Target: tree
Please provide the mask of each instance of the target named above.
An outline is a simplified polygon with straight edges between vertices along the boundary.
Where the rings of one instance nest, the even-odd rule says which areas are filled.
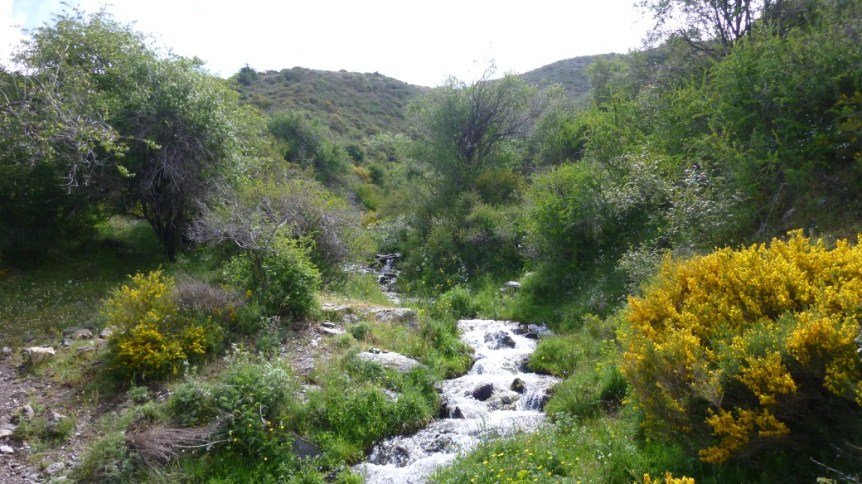
[[[756,19],[766,11],[775,12],[785,0],[644,0],[640,6],[652,11],[656,22],[653,40],[661,40],[669,36],[673,36],[681,38],[697,51],[702,51],[714,56],[726,54],[736,40],[750,33]]]
[[[143,36],[102,12],[92,15],[73,12],[59,15],[52,24],[37,28],[16,58],[24,73],[4,75],[0,111],[2,164],[26,171],[35,169],[52,174],[43,180],[62,186],[71,197],[85,195],[89,203],[119,211],[140,213],[150,222],[170,258],[174,258],[197,203],[216,185],[226,182],[246,152],[244,131],[262,128],[252,114],[238,106],[238,96],[220,80],[204,72],[200,61],[162,53],[151,47]]]
[[[527,84],[514,76],[492,81],[489,77],[492,71],[489,70],[481,80],[468,86],[461,82],[453,79],[443,86],[432,91],[415,109],[420,120],[419,129],[425,140],[427,147],[420,157],[445,181],[442,185],[447,190],[457,192],[472,188],[476,177],[485,169],[500,161],[506,144],[526,137],[529,119],[529,101],[532,90]]]

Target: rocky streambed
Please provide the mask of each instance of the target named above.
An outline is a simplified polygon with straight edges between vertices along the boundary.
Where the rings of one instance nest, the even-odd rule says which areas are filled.
[[[437,469],[486,440],[522,431],[527,432],[535,430],[546,419],[542,410],[550,389],[559,379],[526,371],[525,363],[535,349],[538,337],[547,331],[544,327],[505,321],[472,319],[458,321],[462,339],[475,350],[475,362],[471,370],[463,376],[442,382],[440,390],[443,403],[441,417],[415,434],[390,438],[375,446],[366,461],[355,466],[355,470],[364,476],[367,483],[423,483]]]

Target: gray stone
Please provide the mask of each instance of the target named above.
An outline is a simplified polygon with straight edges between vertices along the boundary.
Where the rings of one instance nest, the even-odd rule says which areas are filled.
[[[373,319],[379,322],[386,323],[406,324],[411,327],[418,327],[417,315],[414,310],[407,308],[391,308],[379,307],[377,308],[369,308],[369,312]]]
[[[93,338],[93,334],[91,330],[86,328],[82,328],[77,330],[71,334],[71,338],[75,340],[84,340]]]
[[[96,347],[91,345],[87,345],[89,346],[84,346],[77,349],[76,352],[78,354],[88,353],[96,351]]]
[[[13,432],[12,430],[3,428],[5,429],[0,429],[0,439],[7,438],[11,436],[12,436]]]
[[[11,447],[6,445],[2,445],[1,447],[0,445],[0,453],[7,454],[12,454],[14,453],[14,449]]]
[[[329,327],[322,324],[317,328],[321,333],[332,336],[340,335],[345,334],[345,330],[336,326],[334,327]]]
[[[406,373],[423,365],[416,360],[394,352],[385,352],[373,353],[369,351],[357,354],[357,358],[363,361],[371,362],[402,373]]]
[[[471,394],[475,399],[481,401],[485,401],[489,399],[493,395],[494,385],[489,383],[480,386],[473,390]]]
[[[50,347],[30,347],[23,350],[26,356],[31,364],[37,364],[42,362],[53,358],[56,354],[54,348]]]
[[[60,461],[50,464],[43,472],[48,475],[54,475],[64,470],[65,468],[65,463]]]
[[[19,415],[27,420],[31,419],[35,416],[35,412],[33,408],[30,404],[25,404],[25,405],[21,407],[19,411]]]
[[[3,347],[2,350],[2,354],[7,355],[8,355],[12,354],[13,350],[9,347]]]
[[[500,288],[500,293],[507,293],[516,292],[521,289],[521,284],[516,281],[509,281],[504,284],[504,286]]]
[[[113,333],[114,331],[115,330],[111,327],[105,327],[99,334],[100,338],[105,339],[109,338]]]

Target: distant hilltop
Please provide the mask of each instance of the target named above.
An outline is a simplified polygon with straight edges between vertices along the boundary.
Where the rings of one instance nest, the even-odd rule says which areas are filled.
[[[377,73],[364,73],[317,70],[299,67],[277,71],[256,71],[249,67],[244,67],[232,78],[243,102],[254,105],[267,112],[289,109],[308,111],[317,117],[343,138],[356,140],[382,132],[403,132],[406,126],[405,109],[409,102],[430,88],[411,84]],[[605,54],[561,60],[519,75],[524,80],[541,88],[559,83],[573,98],[583,97],[590,89],[586,68],[596,60],[613,57],[618,54]]]

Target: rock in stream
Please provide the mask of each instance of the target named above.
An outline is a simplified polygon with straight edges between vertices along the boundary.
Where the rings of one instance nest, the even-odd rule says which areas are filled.
[[[530,326],[530,335],[516,322],[489,320],[463,320],[458,323],[464,341],[474,349],[476,360],[472,369],[461,377],[441,382],[441,399],[449,417],[436,420],[415,434],[390,438],[376,445],[365,462],[357,465],[354,469],[365,477],[367,483],[424,483],[433,472],[489,438],[508,435],[521,431],[534,431],[546,419],[541,407],[551,387],[558,382],[558,378],[523,371],[524,363],[536,346],[535,336],[547,330],[538,326]]]

